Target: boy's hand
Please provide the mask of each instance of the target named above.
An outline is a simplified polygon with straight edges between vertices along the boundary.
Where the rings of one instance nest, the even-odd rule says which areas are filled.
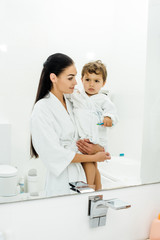
[[[104,117],[103,121],[104,125],[102,126],[107,127],[112,127],[112,119],[109,117]]]

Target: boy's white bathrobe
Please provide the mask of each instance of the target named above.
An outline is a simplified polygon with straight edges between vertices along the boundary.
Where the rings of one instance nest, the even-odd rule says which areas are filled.
[[[76,143],[77,137],[77,133],[72,110],[72,104],[66,99],[68,113],[59,100],[50,92],[46,97],[40,100],[35,104],[31,117],[31,121],[30,123],[32,140],[34,147],[40,158],[46,166],[47,170],[46,186],[45,188],[47,196],[61,195],[70,193],[69,182],[76,181],[86,181],[85,174],[81,164],[79,163],[71,163],[75,155],[77,150]]]
[[[82,139],[87,138],[92,142],[96,144],[99,144],[104,147],[107,152],[107,127],[101,126],[96,124],[103,122],[103,118],[106,116],[110,117],[112,120],[113,125],[117,124],[118,118],[115,106],[111,101],[107,95],[105,90],[102,91],[97,94],[90,96],[88,96],[83,89],[79,90],[75,90],[73,94],[67,96],[73,104],[73,110],[79,136]]]

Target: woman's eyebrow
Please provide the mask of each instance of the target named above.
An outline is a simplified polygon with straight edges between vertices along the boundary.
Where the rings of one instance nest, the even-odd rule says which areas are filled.
[[[70,75],[66,75],[69,76],[75,76],[77,74],[68,74]]]

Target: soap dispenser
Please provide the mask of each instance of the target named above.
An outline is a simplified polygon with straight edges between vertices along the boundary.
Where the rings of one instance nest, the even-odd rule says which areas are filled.
[[[150,240],[160,240],[160,215],[159,213],[158,218],[154,219],[151,225],[150,234]]]

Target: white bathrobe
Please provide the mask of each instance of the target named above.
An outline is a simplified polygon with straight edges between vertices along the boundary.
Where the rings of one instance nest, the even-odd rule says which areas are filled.
[[[46,97],[40,100],[35,104],[31,117],[31,123],[30,121],[32,139],[33,145],[40,158],[46,166],[47,170],[46,186],[45,188],[47,196],[61,195],[70,193],[69,182],[76,181],[86,181],[85,174],[81,164],[79,163],[71,163],[76,153],[77,149],[76,145],[77,135],[72,109],[72,104],[66,99],[68,113],[59,100],[50,92]]]
[[[99,144],[104,147],[107,152],[107,127],[97,125],[97,123],[102,123],[105,116],[111,117],[113,125],[117,124],[118,118],[115,106],[106,94],[106,91],[102,91],[97,94],[93,95],[89,97],[85,92],[83,88],[82,90],[75,90],[73,94],[67,96],[73,104],[73,110],[79,136],[82,139],[87,138],[92,142],[96,144]]]

